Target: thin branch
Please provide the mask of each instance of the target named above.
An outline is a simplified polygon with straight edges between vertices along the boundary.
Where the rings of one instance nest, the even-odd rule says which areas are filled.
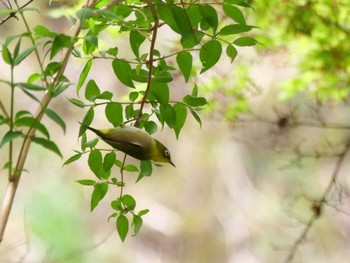
[[[17,11],[15,11],[11,13],[6,17],[2,20],[0,22],[0,26],[10,19],[14,17],[16,18],[16,14],[21,10],[27,6],[32,2],[35,0],[29,0],[29,1],[20,7],[18,7]]]
[[[2,207],[0,215],[0,243],[3,238],[9,216],[12,208],[16,192],[21,176],[31,143],[31,139],[30,138],[34,136],[36,131],[36,128],[32,126],[28,130],[24,138],[17,162],[16,167],[12,175],[9,180]],[[40,105],[35,116],[36,121],[40,122],[44,114],[44,112],[50,102],[52,98],[52,92],[47,91],[44,95],[40,102]],[[60,82],[60,80],[63,75],[65,70],[73,48],[74,43],[67,49],[63,59],[61,63],[62,66],[60,70],[57,74],[53,82],[54,89]],[[74,37],[76,37],[80,34],[81,26],[79,20],[78,21],[75,28]],[[24,21],[25,19],[24,15],[23,17]]]
[[[314,202],[315,205],[313,210],[313,214],[307,223],[303,230],[299,236],[295,241],[288,254],[286,258],[285,263],[291,263],[297,251],[307,237],[310,231],[315,223],[320,217],[323,209],[326,204],[327,206],[327,198],[333,189],[337,181],[338,175],[339,177],[340,170],[345,160],[345,157],[348,152],[350,148],[350,143],[349,141],[343,153],[338,159],[331,177],[330,181],[325,190],[322,196],[319,200]]]
[[[1,100],[0,101],[0,109],[3,113],[6,118],[9,119],[10,117],[5,108]]]
[[[154,58],[154,52],[157,35],[159,23],[159,20],[157,11],[154,5],[150,0],[145,0],[148,5],[152,14],[154,21],[152,36],[149,54],[149,59],[148,63],[149,69],[148,76],[147,85],[143,98],[141,102],[140,109],[138,114],[138,118],[135,123],[136,128],[139,124],[140,119],[143,113],[143,109],[147,99],[147,97],[151,87],[152,77]]]
[[[125,154],[123,160],[120,170],[121,176],[120,194],[120,199],[123,195],[123,190],[125,185],[124,180],[124,169],[126,160],[127,154]]]
[[[97,243],[93,245],[87,246],[86,248],[82,248],[74,252],[73,252],[61,257],[54,260],[51,260],[48,262],[53,263],[66,262],[72,259],[73,258],[89,252],[96,249],[105,243],[114,232],[115,231],[111,231],[109,234]]]

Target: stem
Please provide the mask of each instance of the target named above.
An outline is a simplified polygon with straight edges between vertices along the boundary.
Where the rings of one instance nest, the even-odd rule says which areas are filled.
[[[10,119],[10,117],[5,108],[1,100],[0,101],[0,109],[3,113],[6,118]]]
[[[15,66],[11,65],[11,71],[10,75],[11,81],[11,86],[10,111],[9,121],[10,123],[10,132],[14,131],[13,130],[14,108],[14,88],[15,90],[14,81],[14,67]],[[13,148],[13,143],[12,139],[9,143],[9,169],[8,177],[10,181],[11,179],[12,174],[12,170]]]
[[[120,170],[121,174],[121,179],[120,198],[123,196],[124,182],[124,177],[123,173],[126,160],[127,154],[125,154],[123,160],[122,165]]]
[[[152,14],[154,21],[153,29],[151,42],[149,54],[149,62],[148,60],[149,68],[148,77],[146,91],[145,89],[145,93],[141,102],[140,108],[137,120],[136,120],[135,124],[136,128],[139,124],[140,119],[142,115],[144,106],[146,102],[149,91],[150,91],[152,79],[153,66],[154,58],[154,52],[157,35],[159,24],[159,20],[157,12],[154,5],[150,0],[145,0],[148,5]]]
[[[9,181],[3,202],[3,204],[0,216],[0,242],[2,241],[8,220],[13,204],[14,199],[24,166],[29,150],[31,143],[31,137],[35,135],[36,128],[32,126],[29,129],[24,138],[23,142],[18,158],[15,170],[14,169],[13,174],[9,179]],[[52,93],[47,90],[40,102],[40,104],[35,117],[36,121],[40,122],[44,114],[45,110],[50,102],[52,98]],[[66,50],[66,52],[62,61],[62,66],[60,70],[57,74],[52,84],[54,89],[58,86],[65,70],[74,44]],[[80,22],[78,21],[75,28],[74,37],[76,37],[79,35],[81,28]],[[24,16],[21,17],[25,20]]]

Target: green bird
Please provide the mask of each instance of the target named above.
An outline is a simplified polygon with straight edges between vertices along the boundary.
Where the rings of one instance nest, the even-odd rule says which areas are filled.
[[[142,129],[137,128],[133,126],[126,126],[109,129],[97,129],[90,127],[86,127],[92,131],[96,134],[105,142],[110,145],[114,148],[123,152],[137,159],[142,160],[152,160],[156,162],[165,162],[175,166],[171,159],[169,150],[161,143],[155,139]]]

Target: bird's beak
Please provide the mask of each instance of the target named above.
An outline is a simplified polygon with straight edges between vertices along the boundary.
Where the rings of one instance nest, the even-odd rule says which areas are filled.
[[[169,159],[169,163],[176,168],[175,164],[170,160]]]

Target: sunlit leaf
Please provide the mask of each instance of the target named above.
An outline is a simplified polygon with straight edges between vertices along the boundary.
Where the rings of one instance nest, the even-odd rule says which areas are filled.
[[[176,60],[182,73],[184,77],[187,83],[191,72],[192,66],[192,56],[190,52],[184,51],[182,52],[181,52],[177,55]]]
[[[42,146],[47,149],[51,150],[52,151],[58,155],[62,158],[63,157],[59,149],[56,144],[52,141],[48,140],[44,138],[36,137],[31,137],[31,141],[36,143]]]
[[[202,73],[206,71],[215,65],[219,60],[221,56],[222,51],[222,47],[220,42],[216,40],[210,40],[203,45],[200,50],[200,59],[202,63],[203,67],[200,73]]]
[[[105,110],[105,114],[109,122],[115,127],[119,126],[122,122],[123,124],[123,108],[121,104],[120,103],[116,103],[112,102],[107,104]]]
[[[125,239],[129,230],[129,223],[127,217],[122,214],[121,214],[117,217],[116,224],[117,230],[121,240],[124,242]]]
[[[18,131],[8,131],[4,136],[1,141],[0,146],[0,148],[5,144],[17,138],[22,136],[23,135],[22,132]]]
[[[91,199],[91,211],[93,211],[99,203],[104,197],[106,194],[108,190],[108,184],[106,183],[99,183],[94,185],[94,188]]]

